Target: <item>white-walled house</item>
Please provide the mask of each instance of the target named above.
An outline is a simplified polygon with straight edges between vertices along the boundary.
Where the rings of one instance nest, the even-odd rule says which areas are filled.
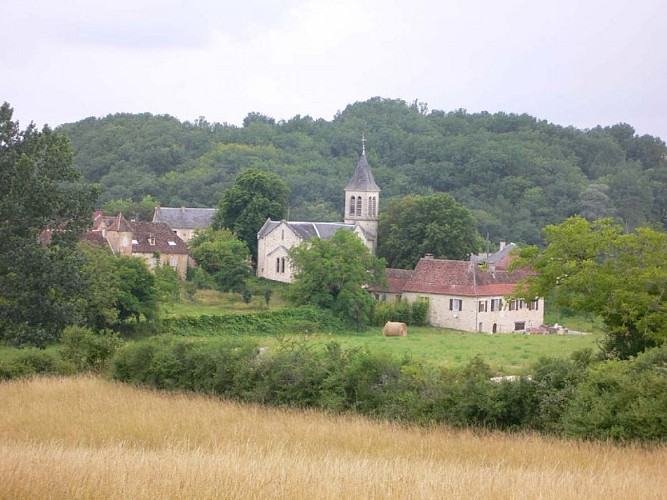
[[[400,285],[400,291],[396,286],[390,292],[392,298],[400,297],[410,302],[420,299],[427,299],[429,303],[430,325],[468,331],[492,333],[520,332],[543,325],[544,320],[544,300],[540,298],[527,302],[520,300],[508,300],[507,297],[513,294],[519,281],[526,277],[530,272],[523,270],[515,271],[484,269],[472,262],[438,259],[427,257],[420,259],[415,269]],[[377,298],[385,291],[374,290]]]

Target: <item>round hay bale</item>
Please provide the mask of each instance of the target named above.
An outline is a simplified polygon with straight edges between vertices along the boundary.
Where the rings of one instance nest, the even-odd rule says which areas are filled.
[[[385,325],[383,331],[383,336],[407,336],[407,324],[402,322],[394,322],[388,321]]]

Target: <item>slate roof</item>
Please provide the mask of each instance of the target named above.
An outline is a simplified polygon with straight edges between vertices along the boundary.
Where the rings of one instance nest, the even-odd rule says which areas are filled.
[[[324,240],[329,240],[338,230],[355,230],[356,224],[333,223],[327,222],[319,222],[281,221],[274,221],[268,219],[258,233],[258,237],[266,236],[282,223],[284,223],[294,231],[299,236],[305,241],[318,237]]]
[[[473,262],[426,258],[422,258],[417,265],[413,274],[406,282],[403,291],[421,293],[470,296],[497,296],[508,295],[514,292],[516,285],[519,281],[532,273],[526,270],[518,270],[511,272],[500,270],[493,271],[481,269]]]
[[[167,224],[163,223],[141,222],[130,222],[129,224],[132,228],[132,254],[143,253],[154,253],[158,251],[163,254],[187,254],[188,250],[185,244],[172,230]],[[155,239],[155,244],[151,245],[149,241],[151,237]]]
[[[362,153],[352,178],[345,189],[347,190],[370,191],[375,191],[380,192],[380,189],[375,181],[366,157],[365,153]]]
[[[182,207],[178,208],[162,207],[156,207],[153,217],[153,222],[159,222],[166,223],[171,229],[204,229],[211,225],[212,219],[216,212],[216,209],[208,208],[192,208]]]
[[[504,269],[508,267],[512,259],[511,252],[518,246],[514,243],[508,243],[500,250],[491,254],[482,253],[472,257],[473,261],[478,264],[490,264],[495,265],[497,269]]]

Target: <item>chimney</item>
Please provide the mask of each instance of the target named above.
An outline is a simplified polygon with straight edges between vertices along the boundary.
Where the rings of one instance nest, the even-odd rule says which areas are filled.
[[[431,253],[426,253],[424,257],[426,259],[433,259],[434,257],[435,256]]]
[[[499,251],[505,250],[504,249],[506,246],[506,242],[505,240],[501,240],[500,242],[500,246]]]

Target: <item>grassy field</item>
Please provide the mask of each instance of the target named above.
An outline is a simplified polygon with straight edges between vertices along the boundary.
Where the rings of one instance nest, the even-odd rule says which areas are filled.
[[[383,337],[381,328],[372,328],[368,332],[330,335],[315,335],[312,340],[316,342],[325,342],[333,339],[339,341],[343,347],[354,347],[365,346],[374,351],[388,352],[397,356],[405,355],[424,360],[446,367],[462,366],[478,354],[497,371],[507,374],[518,374],[542,356],[567,357],[574,351],[590,348],[597,353],[600,335],[540,335],[498,334],[494,335],[457,332],[450,330],[435,328],[422,328],[410,327],[407,337]]]
[[[0,497],[5,498],[336,498],[455,498],[654,499],[667,497],[666,447],[647,449],[555,440],[532,436],[454,431],[442,428],[416,429],[354,417],[331,417],[320,413],[289,411],[237,405],[190,395],[156,393],[92,378],[45,378],[0,383]]]

